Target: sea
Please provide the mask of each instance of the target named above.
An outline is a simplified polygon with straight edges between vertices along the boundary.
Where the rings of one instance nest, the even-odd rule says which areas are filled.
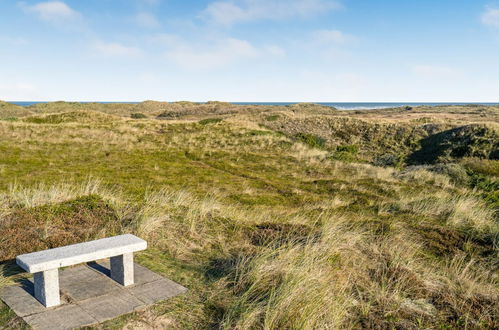
[[[488,106],[495,105],[499,105],[499,103],[486,103],[466,102],[462,103],[442,102],[435,103],[415,102],[401,102],[399,103],[391,102],[318,102],[306,102],[327,106],[334,107],[340,110],[358,110],[381,109],[410,106],[410,107],[423,106],[467,105],[483,105]],[[296,104],[301,102],[229,102],[233,104],[244,105],[266,105],[270,106],[274,105],[279,106],[284,106]],[[28,106],[40,103],[48,103],[46,102],[22,101],[14,101],[10,103],[22,106]],[[114,103],[137,104],[141,102],[101,102],[95,101],[98,103]],[[93,103],[91,102],[80,102],[83,103]],[[198,103],[204,103],[203,101]]]

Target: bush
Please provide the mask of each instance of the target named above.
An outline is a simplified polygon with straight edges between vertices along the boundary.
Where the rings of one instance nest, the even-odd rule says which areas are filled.
[[[400,167],[404,161],[404,157],[401,155],[390,153],[385,153],[387,154],[383,154],[375,159],[374,164],[374,165],[379,166],[386,167],[391,166],[396,167]]]
[[[204,119],[199,121],[198,123],[202,125],[205,125],[218,123],[222,121],[222,119],[220,118],[207,118],[209,119]]]
[[[469,177],[464,167],[458,164],[452,163],[448,163],[446,164],[438,164],[428,167],[429,171],[445,175],[449,177],[454,184],[465,185],[469,183]]]
[[[495,160],[491,160],[474,158],[467,158],[461,162],[466,169],[476,173],[482,174],[488,176],[492,176],[499,177],[499,161]]]
[[[340,145],[342,146],[337,146],[336,151],[330,155],[330,159],[345,161],[349,161],[349,162],[358,160],[356,156],[360,148],[356,145]]]
[[[323,138],[315,135],[304,133],[299,133],[295,135],[296,138],[302,142],[312,147],[317,148],[324,148],[325,146],[326,140]]]
[[[131,118],[136,119],[143,119],[148,117],[145,114],[141,113],[132,113],[131,116]]]
[[[358,160],[356,156],[354,154],[347,152],[339,151],[341,152],[335,152],[331,154],[328,158],[330,159],[343,161],[347,162],[351,162],[356,161]]]
[[[360,148],[356,145],[340,145],[342,146],[338,146],[336,150],[339,152],[345,152],[354,154],[358,153],[359,149]]]
[[[474,124],[469,124],[431,135],[420,142],[421,148],[409,156],[409,163],[414,165],[419,164],[430,164],[450,162],[456,159],[467,157],[474,157],[484,159],[493,159],[499,156],[499,136],[494,129],[484,125]]]

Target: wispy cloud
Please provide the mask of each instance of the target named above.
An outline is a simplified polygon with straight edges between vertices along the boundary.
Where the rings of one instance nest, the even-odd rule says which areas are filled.
[[[193,70],[210,70],[219,69],[241,60],[256,57],[258,54],[258,50],[251,44],[247,41],[233,38],[228,38],[226,39],[220,40],[214,45],[206,49],[185,43],[167,51],[166,54],[167,58],[174,61],[179,65],[186,69]]]
[[[484,13],[482,15],[481,19],[483,24],[494,27],[499,28],[499,9],[490,7],[488,7]]]
[[[99,55],[109,57],[134,57],[138,56],[142,54],[142,52],[139,48],[127,46],[114,42],[108,42],[98,41],[93,43],[91,48]]]
[[[312,32],[312,38],[314,42],[321,44],[342,44],[354,40],[354,37],[341,31],[337,30],[320,30]]]
[[[449,67],[444,66],[432,65],[415,65],[412,69],[415,74],[419,76],[424,78],[435,79],[447,79],[454,78],[459,76],[459,71]]]
[[[152,35],[145,39],[153,44],[164,47],[168,47],[167,48],[180,45],[182,41],[180,37],[174,34],[162,33]]]
[[[70,7],[65,3],[61,1],[48,1],[46,2],[41,2],[33,5],[29,5],[24,2],[19,3],[20,6],[25,12],[32,13],[39,17],[41,20],[52,23],[61,23],[70,22],[80,18],[81,17],[80,13],[79,13]]]
[[[330,10],[340,8],[339,2],[335,0],[222,0],[210,3],[205,9],[201,15],[208,20],[218,24],[229,25],[259,20],[279,20],[297,17],[307,17],[323,13]]]
[[[140,12],[134,17],[134,21],[139,25],[143,27],[150,28],[156,28],[161,26],[159,25],[161,25],[157,19],[153,14],[146,12]]]
[[[278,46],[274,45],[269,46],[265,47],[265,51],[269,53],[271,55],[278,57],[283,57],[286,55],[286,51],[282,48]]]
[[[256,46],[248,41],[229,37],[188,40],[184,39],[179,36],[168,34],[158,34],[149,38],[149,42],[153,43],[164,49],[164,55],[168,61],[175,63],[179,67],[188,71],[211,71],[224,69],[234,65],[254,60],[271,60],[277,58],[281,58],[286,55],[286,51],[277,45]]]

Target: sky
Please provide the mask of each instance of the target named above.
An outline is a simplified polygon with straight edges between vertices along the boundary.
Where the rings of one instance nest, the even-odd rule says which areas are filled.
[[[139,101],[148,100],[175,101],[304,102],[499,102],[499,1],[465,0],[119,0],[52,1],[32,0],[0,0],[0,100],[15,101]]]

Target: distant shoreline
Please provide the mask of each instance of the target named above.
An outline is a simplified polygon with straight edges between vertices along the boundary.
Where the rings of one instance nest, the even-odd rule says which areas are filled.
[[[494,106],[499,105],[499,103],[475,102],[464,102],[460,103],[448,102],[227,102],[236,105],[251,105],[274,106],[287,106],[302,103],[311,103],[320,105],[333,107],[339,110],[371,110],[393,108],[409,106],[411,107],[424,106],[460,106],[471,105]],[[51,103],[53,101],[5,101],[9,103],[21,106],[29,106],[37,104]],[[117,104],[121,103],[126,104],[138,104],[142,102],[135,102],[117,101],[111,102],[91,101],[81,102],[75,101],[78,103],[92,103],[113,104]],[[195,103],[207,103],[205,102],[192,102]]]

